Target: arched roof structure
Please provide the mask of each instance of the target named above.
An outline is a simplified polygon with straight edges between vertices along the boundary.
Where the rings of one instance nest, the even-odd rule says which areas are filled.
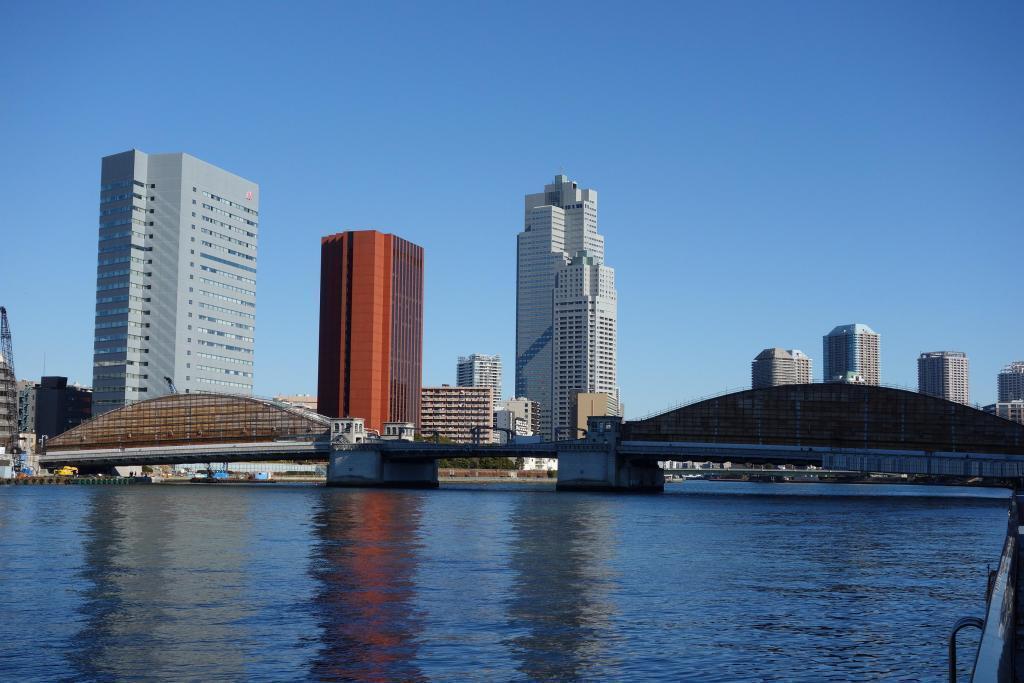
[[[330,426],[329,418],[305,409],[274,401],[245,396],[209,393],[186,393],[168,395],[134,403],[98,416],[48,440],[45,445],[47,451],[183,445],[211,443],[253,442],[309,438],[328,433]]]
[[[900,389],[851,383],[822,383],[785,385],[737,392],[701,401],[648,418],[623,424],[623,439],[629,440],[812,446],[925,451],[1024,454],[1024,425],[949,400]]]

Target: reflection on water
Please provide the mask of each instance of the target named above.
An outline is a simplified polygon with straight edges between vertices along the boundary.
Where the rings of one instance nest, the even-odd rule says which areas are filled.
[[[422,617],[410,606],[415,590],[413,579],[417,564],[418,535],[422,499],[416,493],[372,491],[328,491],[321,497],[314,516],[318,541],[310,571],[321,582],[316,601],[317,618],[322,628],[322,646],[313,665],[313,673],[317,678],[335,680],[423,680],[424,676],[415,663],[417,652],[416,636]]]
[[[518,662],[518,670],[530,679],[553,680],[593,680],[595,668],[608,665],[608,639],[614,637],[608,626],[613,609],[605,596],[616,580],[607,565],[616,543],[612,514],[606,498],[588,496],[521,496],[514,509],[511,522],[513,533],[510,568],[515,574],[511,595],[507,602],[508,625],[515,634],[505,640]]]
[[[80,605],[81,629],[75,641],[89,645],[68,649],[67,657],[83,679],[126,679],[148,674],[200,671],[210,678],[244,677],[246,663],[241,649],[224,646],[238,637],[236,623],[244,617],[248,602],[243,583],[246,530],[244,498],[224,506],[224,500],[203,501],[208,520],[181,517],[184,500],[170,496],[153,496],[141,491],[133,495],[109,487],[94,491],[81,524],[85,562],[77,579],[84,599]],[[226,525],[233,530],[229,535],[213,531]]]
[[[945,675],[944,643],[949,627],[960,616],[982,613],[986,566],[997,562],[1005,528],[1006,496],[985,500],[982,492],[948,492],[931,488],[688,482],[657,496],[561,494],[532,485],[481,486],[427,492],[334,490],[299,486],[0,487],[0,591],[5,596],[0,623],[0,677],[2,681],[233,680],[606,680],[761,681],[938,680]],[[973,632],[963,635],[961,653],[968,653]]]
[[[165,535],[173,524],[173,515],[161,506],[140,509],[140,497],[122,495],[105,488],[89,498],[85,512],[80,521],[83,540],[84,561],[80,574],[67,578],[80,592],[83,599],[79,607],[80,629],[75,640],[89,644],[89,648],[72,648],[65,653],[80,676],[86,679],[118,678],[131,675],[135,672],[160,670],[161,651],[156,646],[157,627],[168,618],[162,602],[153,603],[148,597],[162,588],[162,568],[167,566]],[[135,571],[136,567],[154,568],[146,573]]]

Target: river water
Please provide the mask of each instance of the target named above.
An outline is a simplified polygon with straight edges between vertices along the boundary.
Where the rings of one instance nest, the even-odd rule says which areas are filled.
[[[461,681],[558,680],[790,681],[945,680],[945,637],[957,617],[983,614],[986,567],[997,564],[1005,529],[1007,491],[908,486],[690,482],[669,485],[664,495],[557,494],[547,484],[450,486],[434,491],[349,490],[287,485],[80,487],[0,486],[0,680],[346,680]],[[971,659],[967,634],[960,659]]]

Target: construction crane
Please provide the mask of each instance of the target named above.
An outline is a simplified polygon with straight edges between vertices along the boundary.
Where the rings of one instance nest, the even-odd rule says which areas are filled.
[[[19,452],[18,405],[17,390],[12,339],[6,308],[0,305],[0,361],[6,364],[6,373],[0,372],[0,396],[10,424],[10,433],[8,441],[0,444],[6,446],[8,454],[13,454]]]

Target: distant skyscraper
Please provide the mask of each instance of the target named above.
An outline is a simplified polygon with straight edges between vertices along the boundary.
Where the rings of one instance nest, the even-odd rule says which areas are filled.
[[[496,407],[501,398],[502,386],[502,363],[499,355],[470,354],[458,358],[457,367],[457,387],[488,387],[492,389]]]
[[[582,189],[564,175],[559,175],[540,193],[525,196],[524,229],[517,237],[517,285],[515,394],[538,401],[540,408],[540,433],[549,438],[552,434],[557,375],[555,365],[556,337],[554,293],[559,284],[559,274],[568,269],[572,270],[562,279],[563,323],[570,325],[568,302],[570,298],[593,309],[585,316],[597,324],[611,312],[611,339],[614,340],[614,288],[613,271],[604,265],[604,239],[597,231],[597,191]],[[607,349],[607,341],[588,346],[572,346],[568,338],[575,333],[566,328],[558,343],[566,343],[565,348],[560,350],[563,367],[570,365],[593,366],[595,374],[584,386],[571,387],[576,391],[597,390],[597,384],[607,387],[615,384],[614,370],[599,378],[592,358],[602,348]],[[567,403],[562,399],[563,414],[560,419],[568,425]],[[568,379],[562,385],[563,395],[572,383]],[[615,367],[613,341],[611,367]],[[616,385],[614,395],[619,397]]]
[[[419,423],[422,355],[424,253],[422,248],[394,235],[365,230],[340,233],[322,238],[318,388],[317,408],[321,414],[333,417],[361,417],[367,427],[381,432],[385,421]]]
[[[102,158],[99,206],[99,230],[93,370],[93,414],[99,414],[136,401],[169,393],[169,378],[180,392],[213,391],[248,395],[252,393],[258,229],[259,185],[184,153],[148,154],[134,150]]]
[[[998,374],[997,380],[998,402],[1007,402],[1024,400],[1024,361],[1015,361],[1004,367],[1002,371]]]
[[[918,359],[918,389],[919,393],[935,396],[963,404],[969,404],[968,361],[967,355],[962,352],[940,351],[922,353]]]
[[[610,407],[605,414],[619,414],[619,398],[616,371],[617,298],[613,270],[585,252],[580,252],[558,274],[554,293],[553,356],[553,430],[568,429],[575,433],[577,425],[576,406],[578,393],[599,393],[607,396]],[[577,438],[571,432],[568,438]]]
[[[854,377],[861,378],[864,384],[875,385],[880,384],[880,353],[879,344],[880,336],[866,325],[858,323],[847,325],[837,326],[827,335],[823,336],[823,362],[824,368],[823,377],[825,381],[850,381]]]
[[[757,389],[789,384],[806,384],[812,381],[811,359],[799,349],[787,350],[777,347],[765,349],[757,355],[751,365],[752,388]]]

